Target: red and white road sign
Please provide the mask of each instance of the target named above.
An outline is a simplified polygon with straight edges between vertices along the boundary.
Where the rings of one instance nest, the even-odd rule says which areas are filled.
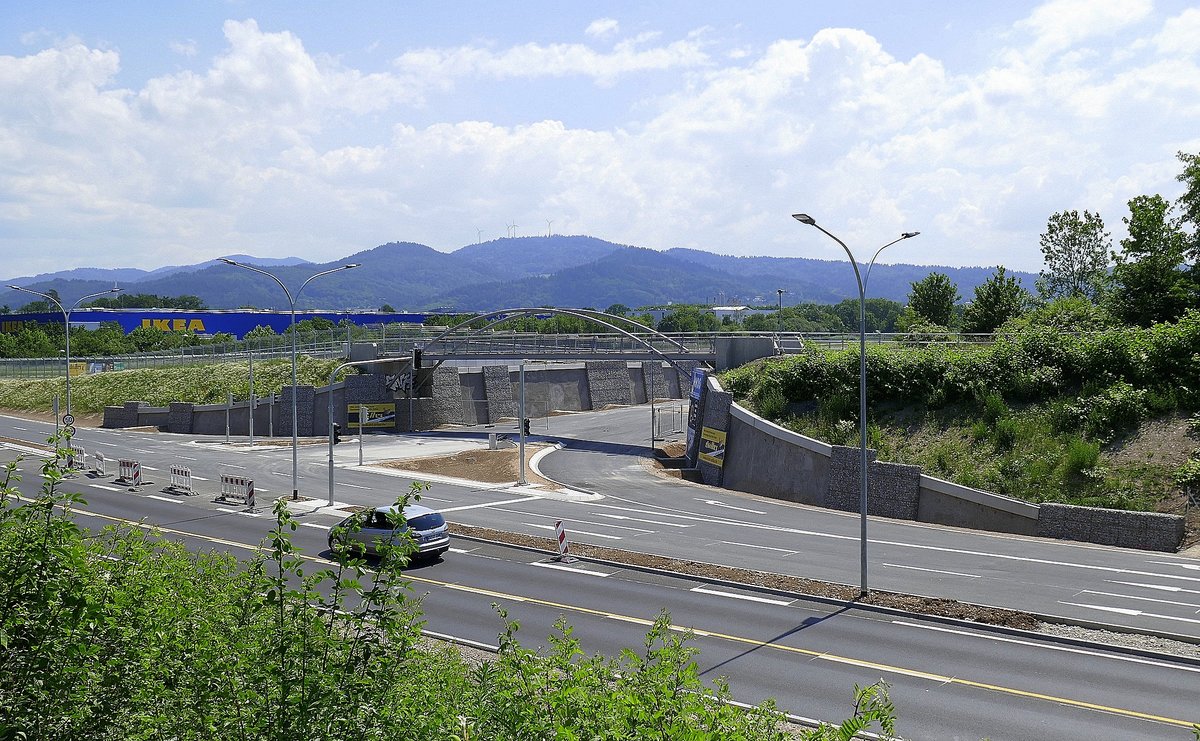
[[[558,545],[558,549],[560,556],[564,556],[568,555],[569,547],[564,526],[562,521],[556,521],[555,526],[556,536]]]

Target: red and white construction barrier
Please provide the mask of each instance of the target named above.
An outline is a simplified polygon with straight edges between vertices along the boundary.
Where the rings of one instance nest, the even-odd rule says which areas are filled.
[[[555,521],[555,527],[556,537],[559,554],[553,559],[557,561],[572,562],[575,560],[569,553],[569,545],[565,528],[562,521]]]
[[[255,495],[253,479],[247,477],[222,474],[221,479],[221,490],[220,499],[228,502],[243,503],[250,509],[255,509]]]
[[[170,481],[168,488],[172,490],[181,492],[190,495],[194,494],[192,487],[192,479],[190,468],[185,466],[172,464],[170,467]]]
[[[117,481],[132,486],[139,486],[143,483],[141,471],[140,462],[136,460],[126,459],[118,459],[119,467]]]
[[[68,469],[84,469],[86,466],[86,453],[83,447],[72,444],[68,444],[68,451],[66,461]]]

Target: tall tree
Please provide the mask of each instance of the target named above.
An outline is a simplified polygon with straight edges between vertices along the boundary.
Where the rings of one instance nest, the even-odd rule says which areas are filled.
[[[1192,230],[1190,239],[1189,256],[1193,263],[1200,262],[1200,154],[1190,154],[1180,151],[1177,156],[1184,165],[1184,170],[1176,178],[1185,185],[1185,191],[1180,197],[1177,203],[1180,210],[1180,217],[1183,222],[1190,223]]]
[[[1128,237],[1121,241],[1122,253],[1114,255],[1116,264],[1113,270],[1110,293],[1105,300],[1110,314],[1123,322],[1143,326],[1175,319],[1194,302],[1195,287],[1189,272],[1185,270],[1184,263],[1187,250],[1187,237],[1183,231],[1180,219],[1172,215],[1173,205],[1160,195],[1149,196],[1141,195],[1129,201],[1130,216],[1122,218],[1128,229]]]
[[[916,315],[931,323],[946,327],[950,325],[954,310],[954,306],[960,297],[957,288],[947,274],[932,272],[922,280],[911,284],[911,290],[908,297],[908,306]]]
[[[1046,232],[1041,235],[1040,243],[1045,265],[1036,286],[1043,299],[1051,300],[1062,297],[1081,296],[1095,302],[1102,293],[1107,277],[1111,239],[1100,216],[1085,210],[1081,216],[1078,211],[1072,210],[1053,214],[1048,221]]]
[[[1020,279],[1006,273],[1004,266],[997,266],[994,273],[986,281],[975,288],[974,299],[964,310],[962,330],[966,333],[990,333],[1009,320],[1023,315],[1032,303],[1032,296],[1020,283]]]

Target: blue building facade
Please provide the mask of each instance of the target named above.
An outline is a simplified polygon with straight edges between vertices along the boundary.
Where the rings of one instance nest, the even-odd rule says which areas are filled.
[[[230,334],[239,339],[259,325],[269,327],[278,334],[286,331],[291,323],[291,311],[274,311],[245,309],[229,310],[120,309],[81,308],[71,311],[71,325],[98,328],[101,323],[116,322],[126,334],[143,327],[168,332],[191,332],[198,335]],[[322,317],[337,324],[345,320],[360,326],[399,323],[423,324],[428,314],[365,312],[298,311],[296,313],[296,322]],[[42,324],[63,322],[62,312],[47,312],[0,315],[0,332],[17,333],[28,323]]]

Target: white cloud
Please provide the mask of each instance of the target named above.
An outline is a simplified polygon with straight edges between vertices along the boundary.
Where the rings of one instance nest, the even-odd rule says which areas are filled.
[[[420,79],[450,84],[456,78],[479,76],[499,79],[580,76],[593,78],[600,84],[611,85],[621,76],[639,72],[703,66],[709,62],[702,40],[695,38],[677,41],[659,47],[643,48],[642,43],[653,39],[653,34],[618,43],[611,52],[601,52],[582,44],[547,44],[527,43],[511,47],[498,52],[480,46],[468,46],[451,49],[424,49],[407,52],[394,61],[395,68]]]
[[[196,56],[198,50],[198,46],[195,40],[189,39],[185,41],[171,41],[168,46],[172,52],[178,55],[190,58]]]
[[[619,32],[619,24],[617,20],[610,18],[601,18],[593,21],[589,24],[585,30],[585,35],[597,38],[602,38]]]
[[[1152,0],[1052,0],[1036,8],[1030,16],[1016,25],[1033,34],[1034,43],[1028,51],[1035,54],[1053,53],[1068,48],[1085,40],[1110,35],[1145,19],[1151,14],[1153,7]]]
[[[653,34],[620,41],[604,52],[579,44],[525,44],[409,50],[386,72],[367,72],[310,52],[295,33],[263,30],[252,20],[225,23],[226,48],[202,69],[162,74],[135,89],[119,88],[120,55],[77,42],[61,43],[22,57],[0,57],[0,244],[15,275],[57,269],[67,253],[75,264],[159,266],[237,252],[327,260],[398,238],[449,248],[503,232],[504,222],[515,218],[523,235],[552,218],[557,233],[584,233],[646,247],[688,246],[724,252],[842,257],[834,244],[796,226],[788,214],[806,209],[859,252],[869,251],[907,229],[923,231],[921,238],[888,251],[885,261],[995,265],[1037,271],[1041,258],[1036,239],[1050,213],[1067,208],[1100,209],[1115,235],[1128,198],[1143,193],[1177,194],[1175,151],[1197,149],[1194,122],[1200,119],[1200,71],[1194,50],[1196,10],[1151,22],[1142,3],[1106,4],[1089,31],[1056,28],[1079,6],[1059,1],[1035,10],[987,68],[966,75],[923,53],[900,60],[869,32],[824,28],[810,38],[722,48],[701,32],[673,41]],[[459,84],[546,77],[575,77],[632,90],[637,102],[604,127],[571,126],[539,113],[508,125],[440,116],[437,104]],[[1119,59],[1090,45],[1097,33],[1134,52]],[[673,80],[667,94],[641,94],[640,75]],[[419,105],[427,124],[413,124],[412,111]]]

